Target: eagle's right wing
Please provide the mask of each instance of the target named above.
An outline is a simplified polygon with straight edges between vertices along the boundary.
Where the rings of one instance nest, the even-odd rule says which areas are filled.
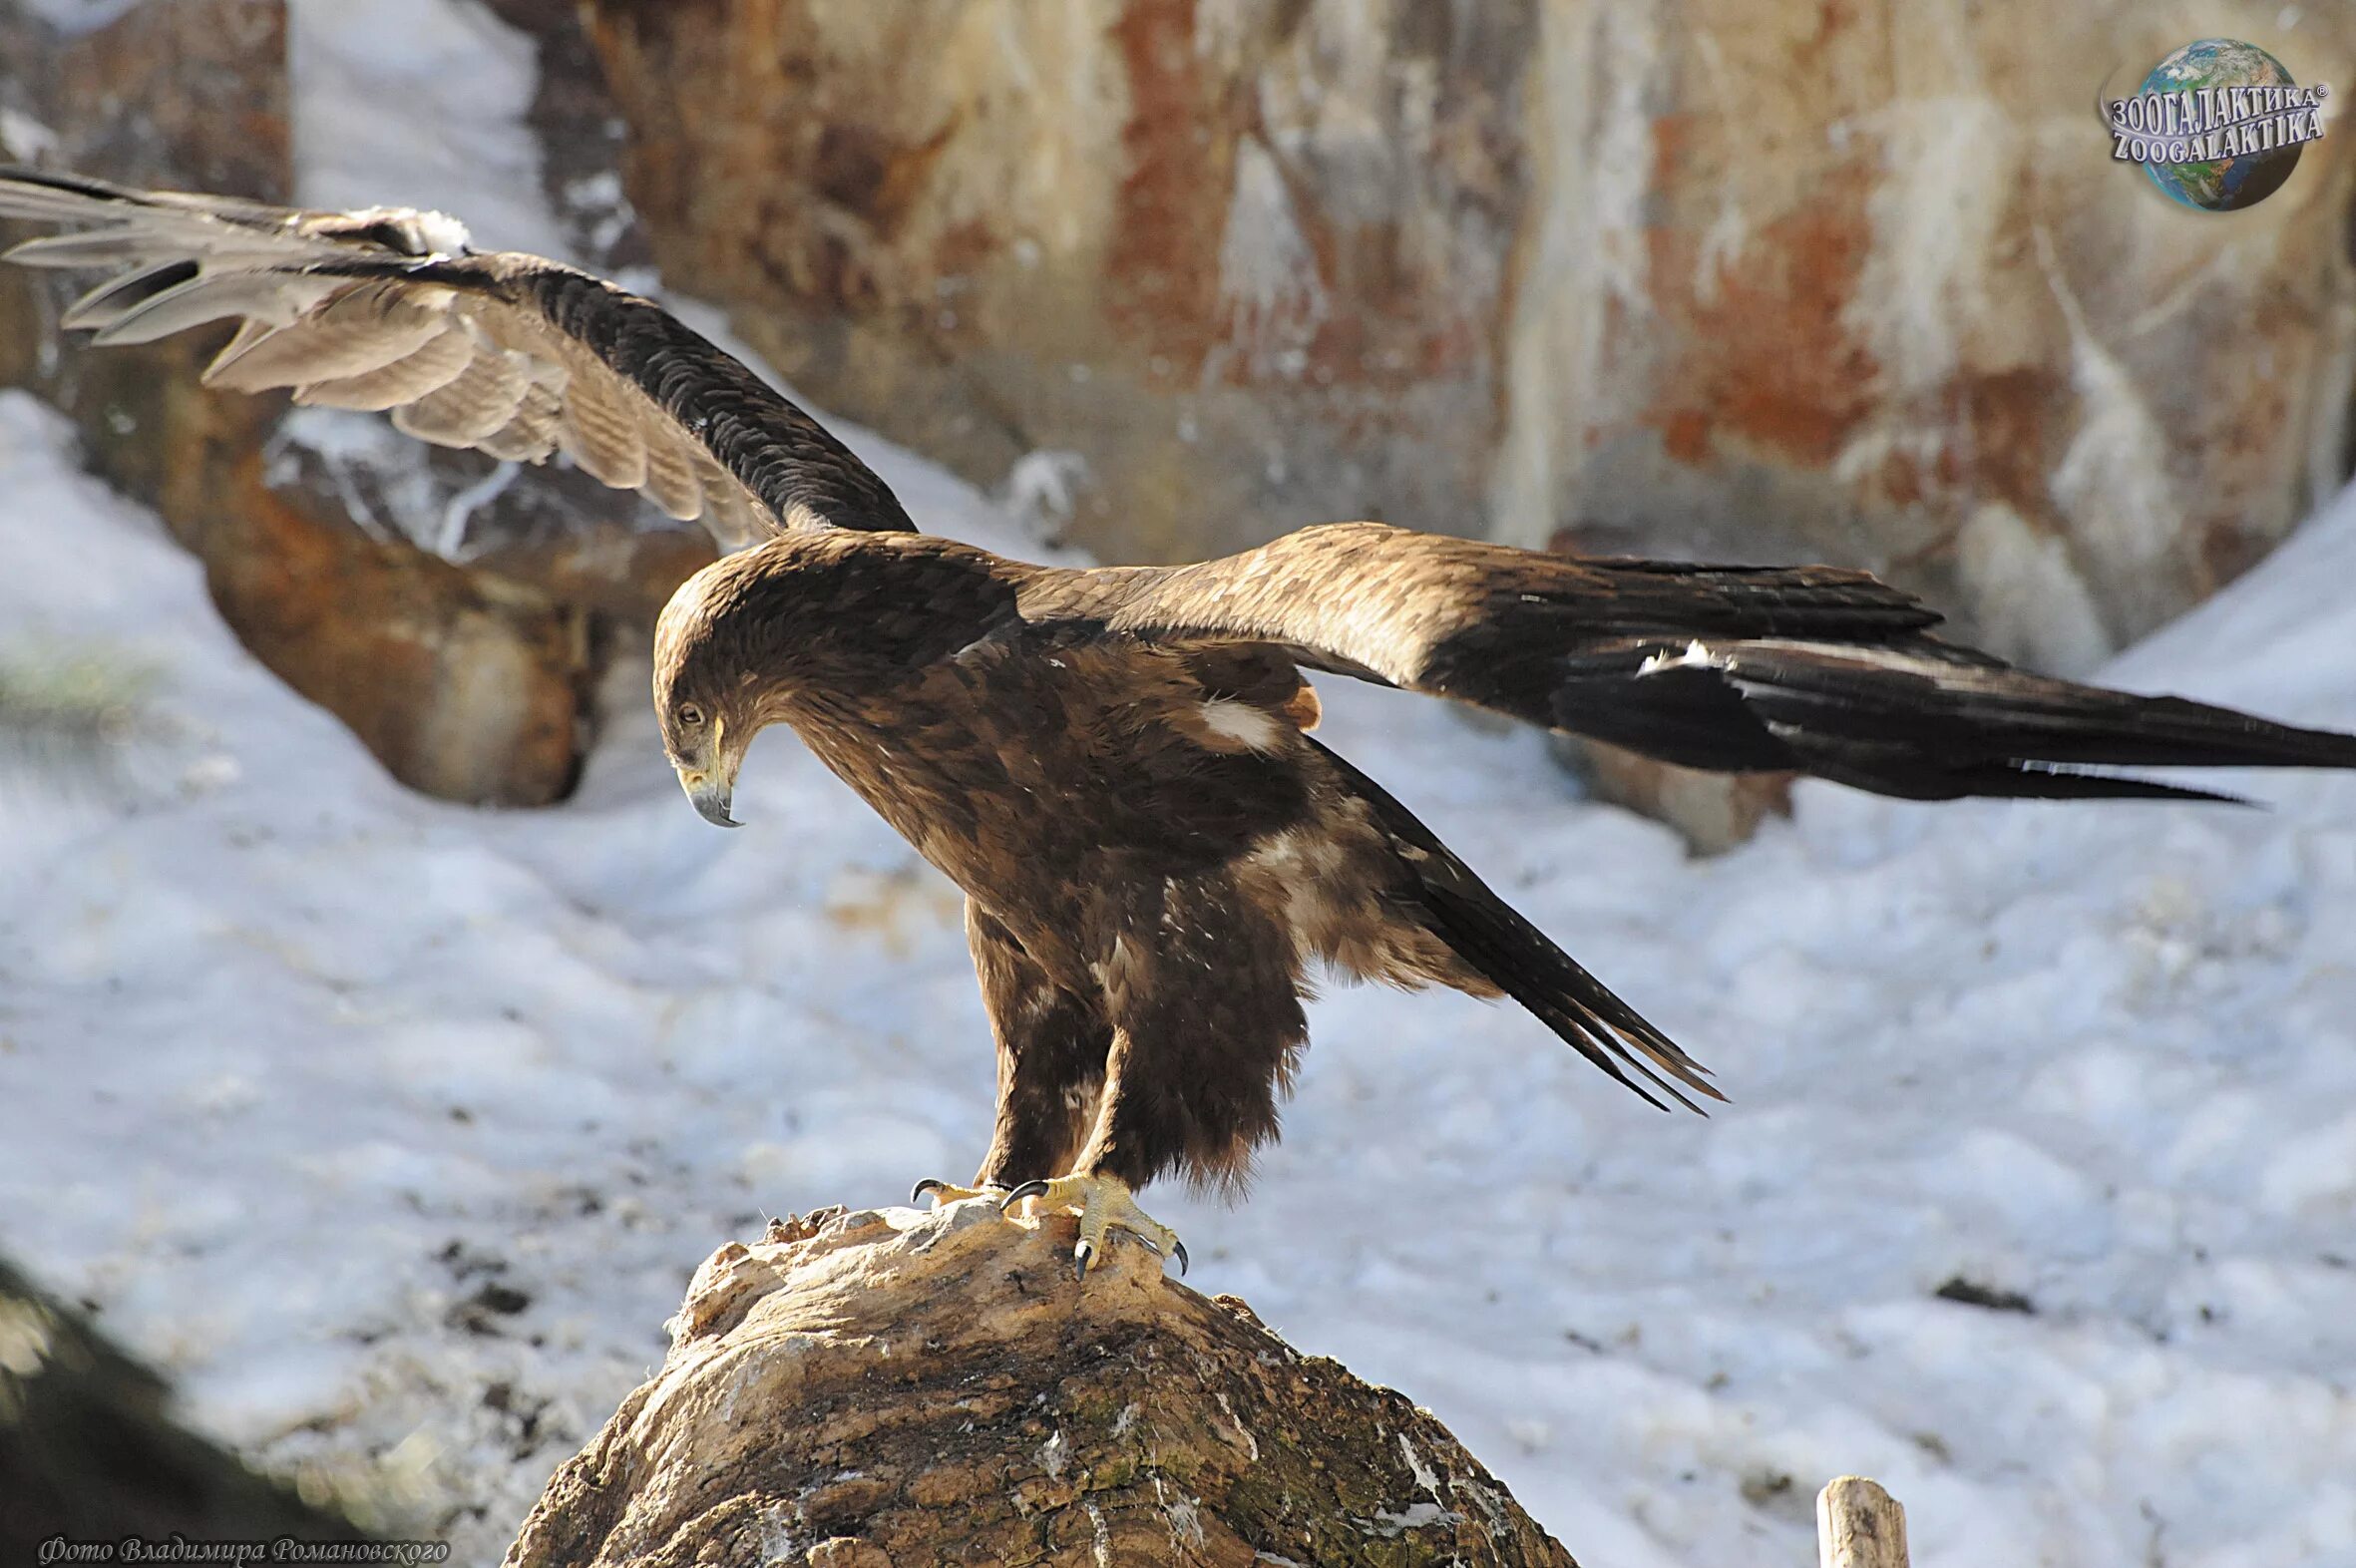
[[[2290,726],[2182,698],[2124,693],[2038,674],[1929,634],[1938,613],[1865,573],[1826,567],[1758,568],[1574,558],[1361,522],[1303,529],[1241,554],[1185,567],[1035,571],[1018,591],[1026,621],[1195,649],[1251,644],[1279,650],[1300,664],[1466,702],[1714,772],[1798,770],[1878,793],[1922,800],[1969,796],[2217,798],[2182,786],[2106,771],[2121,766],[2287,766],[2356,768],[2356,736]]]
[[[24,170],[0,170],[0,213],[69,229],[18,244],[6,258],[37,267],[106,268],[117,274],[73,304],[63,321],[102,344],[146,342],[225,317],[243,325],[203,375],[207,384],[246,392],[290,387],[297,403],[389,412],[401,431],[427,441],[535,463],[560,450],[603,484],[641,492],[674,519],[699,521],[727,548],[794,527],[909,530],[909,519],[885,483],[814,420],[743,365],[651,302],[564,264],[525,254],[473,251],[461,224],[442,214],[395,207],[339,212],[288,209],[222,196],[137,191],[78,177]]]

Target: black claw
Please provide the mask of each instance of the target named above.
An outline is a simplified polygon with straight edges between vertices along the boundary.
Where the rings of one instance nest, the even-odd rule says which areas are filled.
[[[1011,1189],[1001,1201],[1000,1208],[1001,1215],[1014,1204],[1024,1198],[1042,1196],[1048,1191],[1048,1182],[1034,1179],[1023,1183]]]
[[[1188,1271],[1188,1256],[1183,1242],[1173,1238],[1172,1243],[1172,1250],[1177,1260],[1182,1278]]]
[[[928,1178],[918,1181],[912,1189],[909,1201],[913,1204],[921,1202],[926,1195],[948,1185],[939,1179]]]
[[[1092,1250],[1088,1242],[1082,1241],[1075,1247],[1076,1278],[1083,1283],[1092,1257]]]

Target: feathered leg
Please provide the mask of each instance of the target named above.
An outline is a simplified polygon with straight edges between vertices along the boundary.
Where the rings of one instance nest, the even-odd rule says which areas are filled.
[[[1027,1181],[1009,1191],[1002,1208],[1024,1198],[1037,1198],[1042,1208],[1074,1210],[1080,1217],[1074,1257],[1079,1276],[1083,1279],[1091,1262],[1101,1254],[1113,1229],[1133,1235],[1162,1257],[1176,1256],[1183,1272],[1187,1254],[1176,1233],[1143,1213],[1132,1196],[1164,1161],[1150,1151],[1168,1148],[1175,1085],[1160,1080],[1150,1056],[1140,1052],[1135,1037],[1123,1030],[1115,1033],[1096,1121],[1072,1171],[1052,1179]]]
[[[1255,910],[1226,872],[1161,882],[1149,902],[1130,912],[1131,925],[1104,967],[1107,1011],[1114,1025],[1093,1123],[1070,1171],[1014,1188],[1007,1201],[1036,1196],[1047,1207],[1075,1209],[1081,1218],[1076,1258],[1082,1275],[1116,1229],[1185,1264],[1185,1253],[1175,1234],[1137,1209],[1132,1192],[1176,1168],[1207,1184],[1240,1187],[1254,1149],[1277,1134],[1277,1104],[1307,1032],[1290,933]],[[1203,974],[1220,977],[1215,988],[1178,982]]]
[[[995,1125],[991,1143],[972,1184],[964,1187],[933,1178],[917,1183],[911,1202],[932,1194],[938,1204],[988,1194],[1001,1195],[1010,1187],[1068,1169],[1091,1124],[1113,1035],[1099,1002],[1058,986],[1000,922],[969,901],[966,913],[969,941],[997,1047],[998,1079]]]

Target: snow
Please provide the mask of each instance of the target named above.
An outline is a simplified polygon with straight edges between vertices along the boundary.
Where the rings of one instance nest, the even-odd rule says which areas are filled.
[[[1517,1013],[1450,997],[1340,989],[1318,1004],[1302,1088],[1250,1202],[1236,1211],[1157,1189],[1152,1206],[1189,1236],[1203,1288],[1239,1292],[1291,1339],[1429,1403],[1575,1551],[1619,1564],[1800,1559],[1807,1497],[1832,1472],[1872,1472],[1909,1504],[1921,1563],[2139,1563],[2156,1536],[2170,1565],[2322,1562],[2356,1555],[2356,1277],[2348,1259],[2356,1199],[2356,782],[2318,774],[2249,780],[2276,808],[1903,806],[1808,788],[1795,822],[1719,861],[1689,862],[1662,828],[1570,797],[1532,735],[1483,733],[1414,698],[1328,684],[1330,733],[1587,962],[1715,1066],[1736,1102],[1708,1122],[1651,1114]],[[964,1174],[986,1137],[991,1064],[952,893],[785,735],[763,739],[742,782],[743,833],[712,833],[683,804],[634,703],[566,808],[515,815],[436,805],[391,785],[342,728],[262,673],[211,616],[198,573],[146,516],[76,471],[60,420],[14,392],[0,399],[6,640],[163,672],[127,800],[23,787],[0,796],[0,1243],[175,1375],[198,1420],[275,1464],[350,1466],[397,1455],[427,1508],[473,1507],[461,1539],[491,1552],[553,1467],[661,1353],[659,1327],[701,1255],[772,1211],[892,1200],[918,1174]],[[2345,651],[2355,643],[2356,495],[2225,595],[2129,657],[2117,675],[2324,723],[2356,724]],[[2031,1297],[2034,1317],[1932,1299],[1951,1276]],[[885,452],[886,475],[931,501],[956,484]],[[530,1298],[514,1315],[464,1305],[490,1281]]]
[[[1536,735],[1471,726],[1436,703],[1327,681],[1327,734],[1595,971],[1715,1068],[1734,1102],[1709,1120],[1650,1112],[1518,1013],[1454,996],[1337,988],[1318,1003],[1299,1093],[1243,1207],[1155,1187],[1146,1203],[1188,1237],[1198,1288],[1239,1293],[1290,1340],[1428,1404],[1582,1560],[1626,1568],[1806,1560],[1812,1492],[1837,1472],[1874,1474],[1905,1503],[1923,1568],[1999,1563],[2193,1567],[2356,1563],[2356,777],[2230,776],[2270,811],[2147,804],[1910,806],[1805,786],[1795,818],[1725,858],[1691,862],[1664,828],[1573,796]],[[744,831],[712,832],[677,794],[632,673],[578,798],[556,811],[501,814],[426,801],[391,784],[344,729],[264,674],[212,615],[199,573],[148,516],[80,472],[62,421],[20,393],[0,394],[0,659],[31,650],[153,672],[148,734],[105,790],[0,777],[0,1247],[173,1375],[194,1418],[269,1464],[391,1486],[474,1562],[495,1559],[538,1488],[662,1354],[661,1329],[697,1261],[771,1212],[895,1201],[919,1175],[966,1175],[987,1139],[992,1063],[952,890],[781,731],[757,743],[737,795]],[[2356,727],[2356,492],[2217,599],[2124,656],[2110,676],[2319,724]],[[347,97],[487,21],[470,7],[421,7],[414,44],[368,30],[385,6],[311,7],[313,75]],[[428,199],[509,243],[547,221],[506,156],[437,190],[428,148],[418,189],[305,187],[310,199]],[[1021,530],[939,468],[847,429],[925,525],[1021,553]],[[2033,1316],[1935,1298],[1954,1277],[2030,1298]]]
[[[534,44],[481,6],[454,0],[289,0],[288,17],[296,197],[320,208],[407,205],[435,211],[466,197],[469,210],[455,213],[473,230],[476,245],[564,257],[567,245],[542,196],[540,152],[522,123],[538,85]]]
[[[69,36],[93,32],[112,24],[137,6],[141,0],[30,0],[26,8],[31,14]]]

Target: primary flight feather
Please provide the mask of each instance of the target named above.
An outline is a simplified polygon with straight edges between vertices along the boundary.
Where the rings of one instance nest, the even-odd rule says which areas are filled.
[[[139,342],[224,318],[240,324],[204,379],[240,391],[288,388],[297,402],[382,411],[416,437],[534,463],[556,454],[737,548],[679,588],[656,626],[654,694],[666,751],[698,812],[729,826],[734,779],[753,734],[781,721],[968,895],[967,930],[998,1050],[998,1108],[992,1142],[970,1189],[927,1181],[919,1190],[1036,1197],[1081,1211],[1081,1268],[1116,1228],[1184,1257],[1175,1237],[1135,1207],[1133,1190],[1170,1171],[1231,1185],[1277,1128],[1277,1106],[1307,1035],[1302,999],[1310,969],[1515,999],[1604,1071],[1655,1103],[1721,1098],[1698,1063],[1507,905],[1395,799],[1313,737],[1319,706],[1301,671],[1329,671],[1455,699],[1706,770],[1796,770],[1895,797],[2220,797],[2110,771],[2120,765],[2356,767],[2356,739],[2175,698],[2131,695],[2032,674],[1933,635],[1937,613],[1860,571],[1577,559],[1364,523],[1309,528],[1222,560],[1171,568],[1046,569],[918,533],[886,484],[802,410],[653,302],[538,256],[473,250],[454,219],[404,208],[314,212],[19,171],[0,174],[0,214],[66,227],[8,252],[22,263],[111,270],[64,318],[102,342]]]

